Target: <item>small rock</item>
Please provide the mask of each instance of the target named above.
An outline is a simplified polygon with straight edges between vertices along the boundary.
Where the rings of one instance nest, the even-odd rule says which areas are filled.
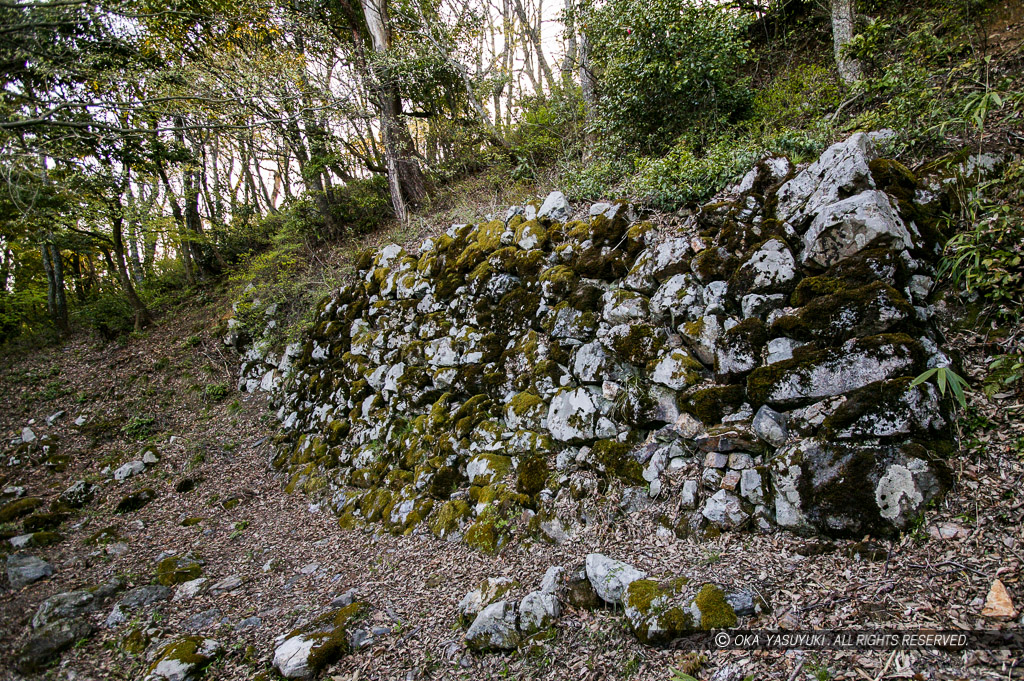
[[[246,618],[237,623],[234,627],[234,631],[243,631],[255,629],[262,627],[262,618],[255,616]]]
[[[133,476],[143,473],[145,470],[145,464],[139,460],[126,463],[115,470],[113,476],[115,481],[121,482]]]
[[[782,446],[788,438],[787,417],[764,404],[755,415],[751,427],[755,435],[762,440],[775,447]]]
[[[681,493],[680,502],[683,508],[690,510],[695,509],[697,505],[697,497],[699,489],[699,483],[695,480],[690,479],[683,482]]]
[[[571,215],[571,209],[563,193],[559,191],[552,191],[546,198],[537,213],[537,218],[548,218],[555,222],[565,222]]]
[[[516,627],[516,607],[514,603],[507,601],[500,601],[487,606],[481,611],[474,620],[466,635],[466,643],[470,649],[480,652],[492,650],[511,650],[517,647],[519,640],[519,634]]]
[[[178,602],[190,600],[206,592],[209,587],[209,579],[201,577],[179,584],[175,590],[172,602]]]
[[[971,533],[968,529],[958,524],[950,522],[939,522],[929,526],[928,530],[931,537],[938,540],[963,539],[967,537]]]
[[[290,679],[306,679],[314,676],[325,667],[353,648],[353,641],[357,632],[348,630],[352,619],[361,618],[367,608],[364,604],[357,602],[345,608],[328,611],[311,622],[291,632],[274,650],[273,667],[284,677]]]
[[[56,594],[47,599],[40,605],[32,619],[32,628],[38,629],[60,620],[74,618],[92,609],[96,603],[94,594],[84,590]]]
[[[730,528],[738,526],[748,519],[749,515],[744,509],[741,500],[726,489],[721,489],[706,501],[701,514],[711,522],[723,528]]]
[[[348,606],[355,602],[358,594],[356,589],[353,588],[346,591],[333,599],[330,603],[331,607],[339,608],[343,608]]]
[[[586,556],[586,575],[597,594],[601,599],[610,604],[616,605],[622,603],[622,597],[630,583],[646,577],[646,573],[620,561],[615,560],[601,554],[593,553]]]
[[[40,671],[55,658],[80,640],[91,636],[95,630],[92,625],[81,619],[60,620],[47,625],[37,630],[20,650],[15,665],[21,673],[30,674]]]
[[[91,502],[95,495],[96,486],[84,480],[77,480],[60,495],[59,501],[73,508],[81,508]]]
[[[986,617],[1000,619],[1006,619],[1013,618],[1016,614],[1011,598],[1003,582],[999,579],[995,579],[992,583],[981,614]]]
[[[221,654],[222,647],[216,640],[191,636],[175,640],[161,648],[144,681],[196,681],[204,675],[206,667]]]
[[[223,612],[218,608],[215,607],[192,615],[183,620],[181,625],[186,631],[193,632],[199,632],[212,627],[219,623],[223,616]]]
[[[231,592],[239,588],[244,583],[241,577],[237,575],[230,575],[215,583],[210,589],[212,594],[214,595]]]
[[[553,594],[542,591],[535,591],[526,595],[519,604],[519,624],[521,632],[528,637],[546,629],[558,618],[561,612],[558,600]]]
[[[471,621],[487,606],[495,602],[518,585],[518,583],[506,577],[488,578],[483,580],[478,588],[466,594],[458,605],[458,611],[461,619],[466,623]]]
[[[566,573],[565,567],[557,566],[553,566],[548,568],[540,584],[540,591],[549,594],[557,595],[562,588]]]
[[[153,585],[145,585],[130,590],[119,600],[106,620],[106,627],[115,627],[127,621],[127,613],[146,607],[160,601],[167,600],[171,597],[172,593],[171,589],[165,586]]]
[[[23,443],[30,443],[36,440],[37,437],[32,429],[26,426],[22,430],[21,435],[21,439]]]
[[[52,566],[43,560],[31,555],[16,552],[8,557],[6,567],[8,579],[13,589],[18,589],[48,577],[54,573]]]

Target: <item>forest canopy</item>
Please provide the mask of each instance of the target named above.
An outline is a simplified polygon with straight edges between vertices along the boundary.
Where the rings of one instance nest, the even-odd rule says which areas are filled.
[[[927,3],[903,26],[856,12],[882,12],[885,1],[833,0],[829,6],[790,0],[757,3],[672,0],[312,0],[278,3],[261,0],[11,0],[0,3],[0,125],[0,342],[41,332],[59,335],[80,324],[110,337],[147,326],[166,295],[179,289],[197,290],[281,244],[322,244],[363,234],[429,209],[436,194],[474,175],[495,178],[494,185],[554,181],[572,197],[628,197],[668,211],[710,196],[765,151],[810,156],[841,129],[905,125],[907,146],[936,141],[951,129],[907,122],[949,123],[957,98],[977,87],[978,66],[948,78],[940,70],[975,49],[967,26],[986,4],[964,0]],[[934,37],[891,40],[924,21]]]

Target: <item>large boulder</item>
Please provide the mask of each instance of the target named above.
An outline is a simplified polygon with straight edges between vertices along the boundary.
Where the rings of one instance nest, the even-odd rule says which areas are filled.
[[[813,439],[806,439],[781,448],[769,463],[773,490],[776,521],[779,526],[800,533],[820,532],[830,536],[858,538],[868,534],[890,534],[904,527],[924,510],[927,503],[949,486],[948,468],[925,448],[919,445],[869,446],[821,442]]]
[[[560,390],[551,400],[547,417],[548,427],[552,437],[563,442],[582,442],[594,439],[596,419],[599,409],[592,394],[584,388]]]
[[[144,681],[197,681],[205,675],[206,668],[220,655],[222,648],[220,643],[212,639],[192,636],[177,639],[165,645],[157,652],[156,659],[151,665]]]
[[[367,606],[359,601],[341,609],[329,611],[287,634],[274,651],[273,666],[286,679],[307,679],[316,675],[327,665],[350,652],[365,640],[363,633],[353,628],[354,623],[363,617]]]
[[[530,636],[549,628],[561,613],[560,607],[557,597],[553,594],[541,590],[528,593],[519,604],[519,627],[523,635]]]
[[[598,596],[607,603],[613,605],[621,604],[623,596],[630,583],[646,577],[646,573],[632,566],[620,561],[612,559],[602,554],[593,553],[586,556],[586,575]]]
[[[80,641],[92,635],[96,629],[83,619],[62,619],[50,623],[35,630],[19,651],[14,665],[21,673],[32,674],[41,671],[62,653]]]
[[[559,191],[552,191],[546,198],[537,212],[537,218],[546,218],[556,222],[565,222],[571,215],[571,208],[563,193]]]
[[[31,624],[34,629],[39,629],[59,620],[77,617],[95,608],[96,598],[92,592],[85,590],[79,590],[70,592],[60,593],[50,597],[41,603],[32,619]]]
[[[874,146],[869,134],[857,133],[846,140],[835,144],[828,148],[817,161],[781,186],[777,194],[778,201],[776,215],[779,220],[790,223],[798,229],[827,206],[864,190],[876,188],[869,165],[875,156]]]
[[[892,204],[892,200],[881,191],[867,191],[828,206],[815,216],[803,239],[802,264],[828,268],[870,247],[881,245],[890,245],[898,249],[910,249],[914,247],[914,239]]]
[[[509,601],[498,601],[487,606],[477,615],[466,634],[466,644],[472,650],[479,652],[498,650],[511,650],[516,648],[520,639],[517,623],[516,603]]]
[[[48,577],[54,573],[52,566],[40,558],[25,553],[16,553],[8,556],[6,566],[7,577],[12,588],[18,589]]]
[[[750,398],[759,404],[787,407],[796,406],[826,397],[848,393],[874,382],[901,376],[914,375],[923,368],[924,352],[921,344],[904,334],[883,334],[864,338],[854,339],[840,347],[798,354],[791,359],[756,368],[747,378],[747,391]]]
[[[624,597],[625,614],[631,629],[638,639],[647,644],[664,644],[693,632],[735,627],[738,621],[737,612],[722,588],[714,584],[706,583],[695,589],[690,586],[689,580],[684,577],[660,582],[650,579],[642,579],[631,582]]]

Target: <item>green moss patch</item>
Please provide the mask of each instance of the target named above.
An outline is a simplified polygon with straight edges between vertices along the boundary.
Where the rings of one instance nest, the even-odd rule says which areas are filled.
[[[700,628],[704,630],[708,630],[735,627],[738,621],[737,615],[732,607],[727,601],[724,592],[716,585],[708,583],[702,586],[697,594],[694,602],[701,614]]]
[[[44,504],[42,499],[34,497],[27,497],[8,503],[0,509],[0,522],[10,522],[29,514]]]
[[[202,574],[202,561],[190,556],[173,556],[164,559],[158,563],[156,571],[156,581],[163,586],[172,586],[196,579]]]

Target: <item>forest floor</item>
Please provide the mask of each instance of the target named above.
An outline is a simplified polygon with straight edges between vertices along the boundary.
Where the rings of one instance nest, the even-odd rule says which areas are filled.
[[[235,575],[242,583],[231,591],[163,602],[116,628],[103,625],[117,596],[88,616],[99,629],[35,679],[142,679],[159,643],[185,633],[201,633],[222,642],[225,652],[208,670],[208,679],[250,679],[269,668],[277,638],[325,608],[334,597],[352,588],[374,608],[371,622],[381,633],[372,645],[326,668],[325,679],[671,679],[676,668],[702,679],[853,679],[1024,678],[1018,656],[998,651],[706,651],[706,659],[678,649],[642,646],[629,632],[621,612],[567,610],[557,624],[557,636],[545,644],[509,654],[474,655],[465,650],[456,604],[485,577],[510,576],[532,591],[550,565],[575,566],[590,552],[601,552],[659,576],[682,576],[757,590],[770,604],[768,614],[739,624],[759,628],[868,627],[990,629],[1018,624],[981,615],[992,581],[1002,580],[1018,608],[1024,603],[1024,516],[1021,402],[1008,393],[991,401],[975,393],[969,417],[961,421],[962,451],[951,460],[954,488],[915,530],[871,550],[852,551],[853,542],[812,542],[787,534],[727,533],[712,540],[682,539],[658,530],[651,513],[620,514],[612,494],[603,517],[558,547],[515,540],[494,557],[428,536],[397,537],[368,530],[341,530],[331,513],[301,494],[285,494],[285,480],[268,465],[276,421],[262,396],[235,393],[236,360],[211,332],[223,311],[215,304],[167,313],[158,325],[120,345],[77,335],[62,345],[4,361],[0,369],[0,430],[5,446],[26,427],[59,439],[58,453],[70,458],[10,464],[11,446],[0,461],[0,487],[22,486],[25,494],[52,502],[76,479],[99,483],[97,499],[59,525],[60,543],[28,550],[53,565],[53,576],[18,590],[0,588],[0,679],[17,679],[11,661],[30,633],[32,616],[46,597],[122,577],[125,588],[153,583],[158,558],[191,552],[205,560],[202,575],[214,582]],[[120,484],[103,472],[131,460],[150,442],[159,447],[160,462]],[[972,375],[980,373],[983,338],[963,336],[956,339]],[[157,498],[136,512],[117,514],[114,509],[123,496],[148,486]],[[115,542],[89,545],[86,540],[107,527],[117,533]],[[133,631],[144,632],[145,651],[130,653]],[[184,477],[197,482],[192,492],[175,492]],[[23,532],[18,521],[1,526],[6,536]],[[48,428],[45,419],[60,410],[65,415]]]

